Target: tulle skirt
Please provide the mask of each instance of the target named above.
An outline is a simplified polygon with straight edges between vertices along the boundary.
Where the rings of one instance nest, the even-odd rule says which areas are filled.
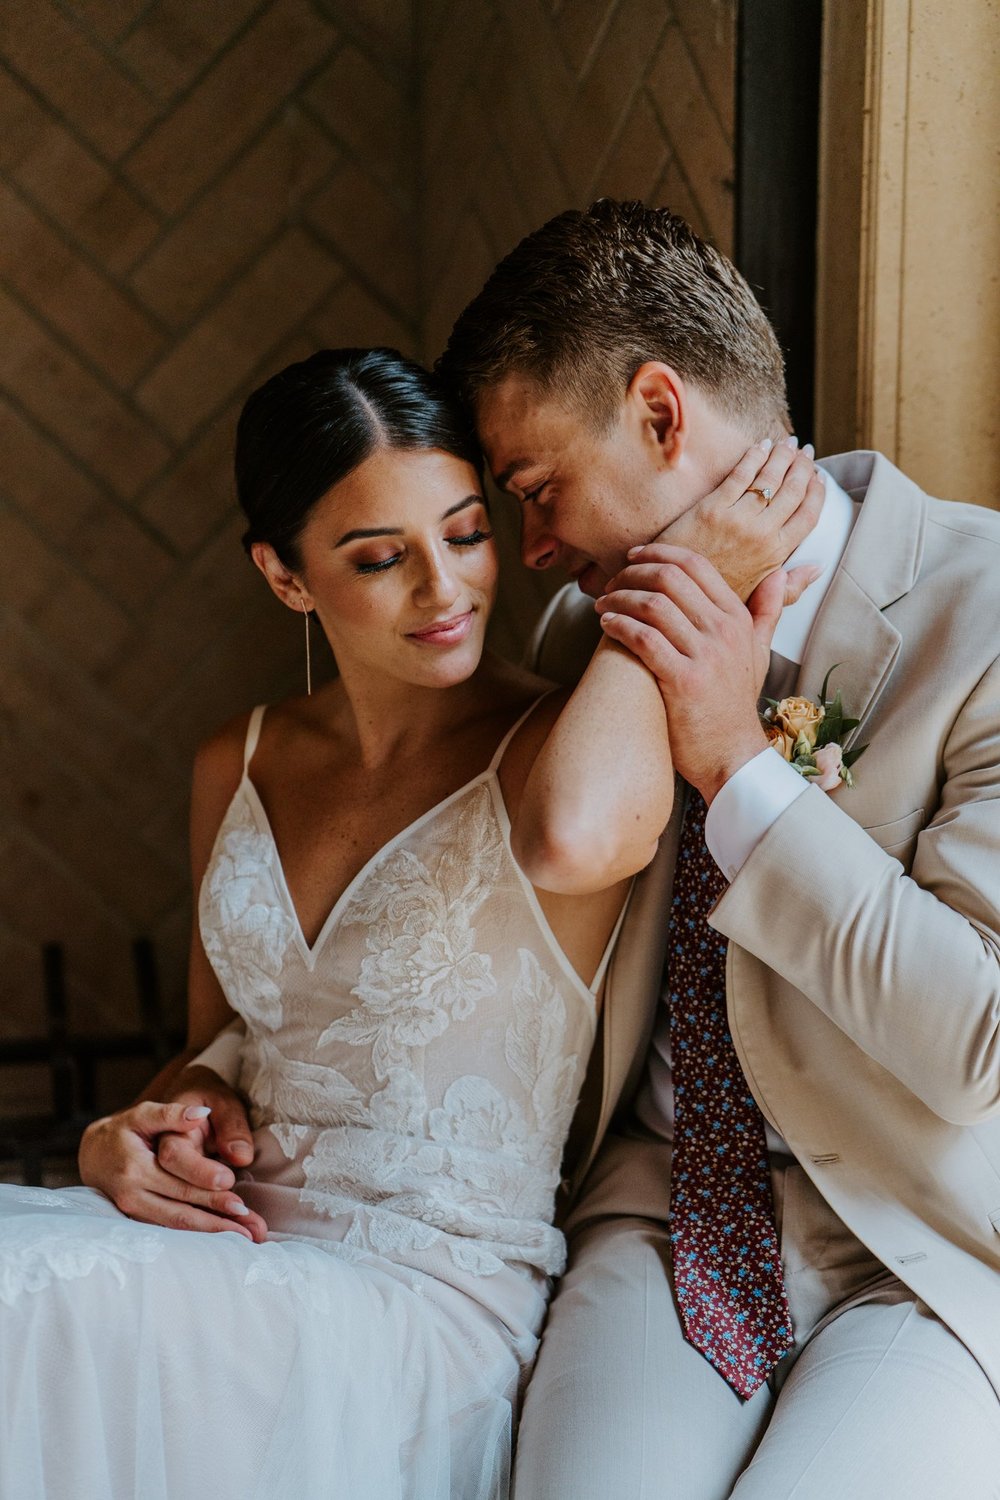
[[[415,1269],[335,1244],[286,1238],[256,1246],[235,1233],[209,1235],[140,1225],[121,1215],[103,1195],[86,1188],[50,1190],[0,1187],[0,1495],[5,1500],[300,1500],[500,1500],[508,1494],[511,1436],[519,1384],[532,1355],[542,1304],[537,1292],[521,1304],[531,1315],[504,1320],[459,1289]]]

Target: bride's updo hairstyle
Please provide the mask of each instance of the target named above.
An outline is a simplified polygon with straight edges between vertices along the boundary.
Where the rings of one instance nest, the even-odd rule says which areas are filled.
[[[315,503],[378,449],[441,450],[472,464],[482,478],[482,454],[469,421],[435,375],[391,348],[377,347],[322,350],[272,376],[247,399],[238,421],[235,452],[236,495],[249,523],[242,542],[248,551],[255,542],[269,542],[285,566],[295,571],[301,564],[297,543]]]

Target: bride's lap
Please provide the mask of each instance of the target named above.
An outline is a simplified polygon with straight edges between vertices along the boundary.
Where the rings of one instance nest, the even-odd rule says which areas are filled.
[[[86,1493],[89,1500],[115,1500],[135,1493],[138,1472],[143,1500],[167,1500],[215,1486],[218,1493],[307,1497],[334,1493],[444,1497],[457,1482],[472,1496],[500,1494],[518,1363],[481,1308],[457,1319],[444,1310],[425,1276],[340,1247],[286,1240],[254,1245],[238,1234],[203,1235],[134,1223],[92,1189],[45,1190],[0,1189],[0,1493],[28,1500]]]

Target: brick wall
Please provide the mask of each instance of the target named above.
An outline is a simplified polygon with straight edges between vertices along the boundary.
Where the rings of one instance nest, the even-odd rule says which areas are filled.
[[[300,630],[262,585],[240,550],[228,468],[234,420],[244,394],[275,368],[326,343],[387,342],[432,358],[459,308],[500,255],[549,214],[605,191],[671,202],[726,248],[731,234],[733,0],[548,0],[5,0],[0,21],[0,549],[0,779],[0,1035],[26,1034],[41,1024],[40,942],[65,942],[75,1025],[133,1025],[129,938],[142,932],[157,940],[169,1004],[181,1015],[187,934],[186,807],[191,754],[200,737],[227,715],[301,685]],[[497,637],[513,650],[541,597],[519,581],[508,588]],[[15,1084],[0,1077],[8,1104]]]

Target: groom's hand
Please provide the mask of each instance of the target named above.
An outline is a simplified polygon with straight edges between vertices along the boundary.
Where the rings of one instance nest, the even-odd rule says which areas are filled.
[[[596,604],[604,633],[627,648],[657,677],[664,700],[675,769],[711,803],[721,786],[743,765],[768,745],[756,708],[769,657],[770,643],[784,600],[786,577],[783,572],[770,573],[745,606],[709,561],[691,550],[655,544],[643,549],[642,558],[619,573]]]

